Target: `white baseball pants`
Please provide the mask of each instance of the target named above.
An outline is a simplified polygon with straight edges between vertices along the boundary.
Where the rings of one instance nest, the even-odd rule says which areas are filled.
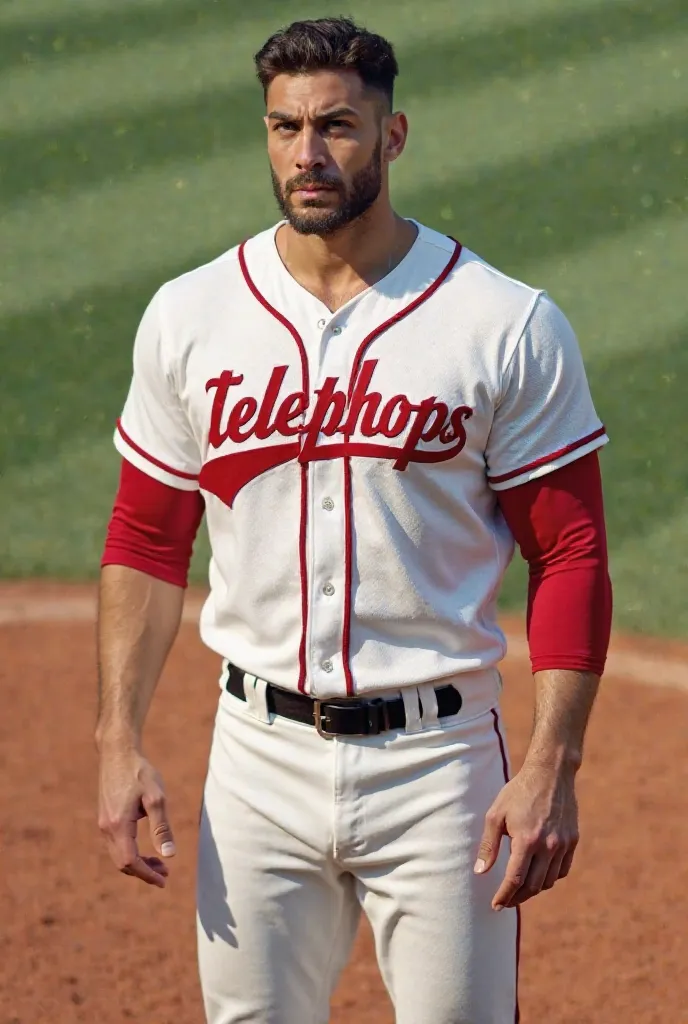
[[[223,691],[219,701],[202,808],[198,854],[197,911],[199,972],[208,1024],[327,1024],[331,993],[348,958],[362,907],[372,926],[381,974],[395,1008],[397,1024],[513,1024],[517,1019],[518,911],[495,912],[489,906],[504,872],[509,851],[505,839],[497,865],[486,877],[474,876],[473,869],[485,813],[504,782],[508,769],[497,706],[475,713],[470,699],[452,719],[418,718],[418,694],[427,708],[436,705],[426,687],[402,691],[407,712],[408,730],[374,737],[325,740],[310,726],[267,714],[263,683],[246,676],[247,703]]]

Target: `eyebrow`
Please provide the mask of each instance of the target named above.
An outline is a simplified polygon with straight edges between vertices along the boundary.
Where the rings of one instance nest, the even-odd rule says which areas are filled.
[[[359,116],[357,112],[352,108],[345,106],[326,111],[317,115],[316,120],[332,119],[344,116]],[[267,115],[270,120],[291,121],[300,121],[302,119],[291,114],[276,110],[271,112]]]

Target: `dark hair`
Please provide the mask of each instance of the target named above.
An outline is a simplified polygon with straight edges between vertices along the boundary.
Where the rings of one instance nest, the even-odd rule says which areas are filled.
[[[366,87],[378,90],[386,96],[391,107],[393,100],[394,81],[399,71],[392,45],[387,40],[360,27],[347,18],[322,18],[315,20],[296,21],[272,35],[254,57],[256,70],[265,95],[271,82],[280,74],[298,75],[328,69],[351,70],[357,73]]]

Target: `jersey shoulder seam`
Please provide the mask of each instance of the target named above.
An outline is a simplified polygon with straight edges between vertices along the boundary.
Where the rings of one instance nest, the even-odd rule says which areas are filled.
[[[511,372],[515,361],[515,357],[524,338],[528,327],[534,315],[540,301],[546,293],[544,289],[530,289],[533,293],[524,313],[522,324],[519,331],[516,334],[512,350],[507,356],[502,373],[503,382]],[[500,391],[504,392],[503,385]]]
[[[517,288],[537,296],[542,293],[543,289],[535,287],[516,277],[510,275],[499,269],[480,257],[477,253],[464,246],[464,253],[469,254],[473,257],[473,261],[479,265],[483,270],[509,284],[513,285]]]

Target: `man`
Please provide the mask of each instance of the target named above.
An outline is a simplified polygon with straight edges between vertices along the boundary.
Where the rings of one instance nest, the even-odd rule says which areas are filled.
[[[134,345],[133,379],[114,441],[124,461],[103,560],[99,617],[100,709],[100,824],[117,868],[162,888],[174,844],[161,780],[141,750],[145,714],[179,623],[191,549],[201,516],[206,513],[211,544],[210,593],[199,623],[203,640],[221,658],[219,702],[203,802],[198,860],[198,947],[201,984],[209,1024],[323,1022],[362,907],[373,927],[379,964],[400,1024],[511,1024],[517,1017],[518,907],[569,872],[578,836],[575,779],[610,634],[611,598],[597,450],[608,440],[590,397],[577,340],[565,316],[544,292],[512,280],[451,239],[392,210],[388,167],[404,150],[408,121],[392,107],[396,62],[390,43],[342,18],[295,23],[270,38],[255,58],[266,101],[267,148],[281,220],[268,230],[158,289],[143,316]],[[496,596],[516,542],[529,564],[528,629],[537,699],[526,762],[510,782],[499,707],[504,638],[495,620]],[[136,842],[137,820],[147,815],[158,857],[142,857]]]

